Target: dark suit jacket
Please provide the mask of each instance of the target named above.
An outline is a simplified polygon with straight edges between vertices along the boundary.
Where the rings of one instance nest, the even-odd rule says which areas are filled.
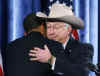
[[[87,64],[91,62],[92,61],[93,53],[93,48],[90,44],[82,43],[78,41],[71,38],[68,43],[65,50],[64,51],[60,51],[60,53],[58,54],[56,54],[56,60],[54,72],[59,75],[64,76],[88,76],[88,71],[89,71],[87,67]]]
[[[54,45],[53,44],[55,43],[51,44],[53,42],[51,41],[50,41],[42,36],[39,32],[33,32],[31,33],[27,36],[25,36],[16,40],[8,45],[6,52],[5,63],[6,61],[5,66],[5,76],[47,76],[47,73],[48,75],[51,69],[51,66],[47,63],[41,63],[36,61],[32,62],[34,61],[29,61],[29,55],[28,57],[29,50],[33,48],[34,47],[36,47],[43,48],[45,43],[46,45],[47,43],[47,47],[48,46],[50,50],[54,50],[54,51],[57,49],[54,49],[58,47]],[[59,50],[59,47],[58,48]]]

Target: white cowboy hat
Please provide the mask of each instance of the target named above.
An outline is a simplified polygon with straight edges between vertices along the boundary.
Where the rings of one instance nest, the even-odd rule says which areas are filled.
[[[63,4],[60,4],[56,3],[52,5],[50,11],[49,16],[44,15],[46,14],[41,13],[37,13],[37,16],[41,17],[45,19],[50,22],[56,22],[61,21],[59,22],[64,22],[71,25],[73,27],[71,28],[80,29],[84,28],[84,26],[83,21],[79,18],[75,16],[74,15],[72,11],[72,9],[67,6]]]

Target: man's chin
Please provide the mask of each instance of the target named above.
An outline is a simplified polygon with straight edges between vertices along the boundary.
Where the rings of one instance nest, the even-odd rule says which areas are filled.
[[[47,38],[51,40],[57,41],[55,37],[51,37],[53,38]]]
[[[57,41],[57,38],[56,37],[54,37],[50,39]]]

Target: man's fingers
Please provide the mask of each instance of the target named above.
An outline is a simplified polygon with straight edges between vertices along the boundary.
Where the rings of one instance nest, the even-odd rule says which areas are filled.
[[[29,53],[29,56],[36,56],[36,54]]]
[[[30,58],[31,61],[35,61],[39,60],[39,58]]]
[[[37,51],[35,50],[30,50],[30,53],[35,53],[36,55]]]
[[[38,51],[42,49],[35,47],[34,50]]]

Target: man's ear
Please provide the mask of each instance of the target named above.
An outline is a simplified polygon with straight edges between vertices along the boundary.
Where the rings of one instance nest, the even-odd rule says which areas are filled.
[[[27,32],[24,32],[24,36],[27,36]]]
[[[72,28],[69,24],[68,28],[68,32],[71,33],[72,32]]]
[[[42,25],[41,23],[40,28],[41,32],[43,36],[46,36],[46,30],[43,23]]]

